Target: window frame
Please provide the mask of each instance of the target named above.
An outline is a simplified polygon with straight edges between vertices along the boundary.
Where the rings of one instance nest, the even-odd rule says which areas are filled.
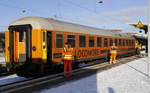
[[[24,40],[26,36],[25,37],[26,33],[25,31],[20,31],[18,32],[19,38],[18,37],[19,41],[18,39],[19,43],[25,42],[24,41]]]
[[[109,46],[113,46],[114,39],[112,38],[110,38],[109,41],[110,41]],[[112,43],[111,41],[112,39]]]
[[[122,46],[122,39],[119,39],[119,43],[118,46]]]
[[[123,46],[126,46],[126,39],[123,39]]]
[[[97,35],[97,39],[96,37],[97,41],[97,47],[100,47],[98,48],[102,47],[102,37],[98,36]],[[100,38],[100,46],[98,46],[99,45],[98,38]]]
[[[72,48],[76,48],[76,35],[74,34],[68,34],[67,33],[66,38],[68,40],[66,40],[69,44],[68,37],[69,35],[72,36],[74,36],[74,45],[75,46],[71,45]],[[70,44],[71,44],[71,43],[70,42]]]
[[[131,46],[131,40],[129,40],[129,46]]]
[[[116,37],[114,40],[115,46],[118,46],[118,39]]]
[[[93,35],[89,35],[88,38],[88,44],[89,48],[94,48],[95,46],[95,36]],[[93,38],[93,42],[94,40],[93,44],[91,44],[92,45],[94,46],[90,46],[90,42],[90,37]]]
[[[104,47],[108,47],[108,38],[106,37],[104,37]],[[105,46],[105,45],[105,39],[107,40],[107,44],[106,42],[107,46]]]
[[[79,48],[85,48],[86,46],[86,35],[79,35],[79,43],[78,41],[79,45]],[[85,37],[85,43],[83,47],[81,46],[80,45],[80,40],[81,42],[80,37]]]
[[[63,33],[56,33],[56,35],[54,36],[56,36],[55,41],[56,39],[56,45],[55,43],[56,46],[55,47],[59,49],[62,49],[64,46],[64,37]],[[62,47],[60,48],[61,47],[57,47],[57,39],[61,39],[56,37],[58,36],[57,35],[62,35]]]
[[[128,39],[126,39],[126,46],[128,46]]]
[[[132,46],[134,46],[134,40],[132,40]]]

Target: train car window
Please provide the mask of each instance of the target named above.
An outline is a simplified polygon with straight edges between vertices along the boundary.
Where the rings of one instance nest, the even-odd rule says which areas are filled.
[[[104,38],[104,47],[108,47],[108,39],[106,38]]]
[[[122,38],[122,46],[124,46],[124,40]]]
[[[89,47],[94,47],[94,36],[89,36]]]
[[[43,42],[45,42],[45,38],[46,34],[47,33],[43,32]]]
[[[114,45],[113,44],[113,40],[114,39],[110,38],[110,46]]]
[[[97,47],[102,47],[102,38],[101,37],[97,37]]]
[[[85,47],[86,45],[86,37],[84,36],[79,36],[79,47]]]
[[[19,42],[23,42],[25,36],[25,32],[21,31],[19,33]]]
[[[67,41],[70,45],[71,44],[72,47],[75,48],[75,35],[67,35]]]
[[[131,40],[129,40],[129,46],[131,46]]]
[[[61,34],[56,34],[56,48],[63,48],[63,35]]]
[[[125,46],[125,40],[123,40],[123,46]]]
[[[133,46],[133,40],[131,40],[131,46]]]
[[[128,40],[126,40],[126,46],[128,46]]]
[[[132,46],[134,46],[134,40],[132,40]]]
[[[118,46],[118,43],[116,38],[115,41],[115,45]]]
[[[133,46],[133,40],[131,40],[131,46]]]
[[[135,46],[135,41],[133,39],[133,46]]]
[[[119,39],[119,46],[122,46],[121,39]]]

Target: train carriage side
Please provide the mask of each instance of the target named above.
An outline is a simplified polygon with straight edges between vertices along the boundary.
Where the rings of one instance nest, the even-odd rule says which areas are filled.
[[[17,73],[20,75],[26,74],[29,75],[34,75],[45,72],[46,70],[52,73],[51,69],[55,69],[56,66],[61,65],[62,65],[62,59],[61,61],[64,44],[67,40],[71,44],[75,51],[75,59],[76,59],[74,63],[79,62],[83,62],[95,60],[99,60],[102,58],[108,58],[109,51],[111,44],[112,46],[112,42],[116,42],[118,49],[118,54],[121,55],[127,55],[131,53],[134,53],[135,49],[134,48],[134,38],[122,36],[119,36],[112,33],[114,35],[108,34],[102,34],[101,30],[96,29],[74,24],[69,24],[64,22],[47,19],[43,18],[34,17],[30,17],[19,20],[9,27],[9,31],[6,32],[6,59],[8,66],[8,68],[16,69]],[[96,34],[98,30],[101,34]]]
[[[64,42],[69,42],[71,44],[75,51],[75,61],[78,62],[84,61],[84,62],[92,60],[98,60],[96,59],[106,58],[108,59],[110,47],[111,46],[113,42],[115,42],[118,48],[118,55],[121,56],[126,56],[133,55],[135,52],[134,40],[133,38],[125,37],[114,37],[110,36],[96,35],[80,33],[72,32],[63,32],[57,31],[59,32],[54,32],[55,39],[54,40],[55,43],[52,44],[54,44],[53,57],[53,62],[61,62],[62,55]]]

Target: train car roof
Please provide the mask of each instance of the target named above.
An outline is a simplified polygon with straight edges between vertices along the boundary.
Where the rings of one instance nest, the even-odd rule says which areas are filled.
[[[121,33],[111,32],[111,30],[106,29],[102,29],[91,27],[81,25],[67,22],[56,20],[51,18],[35,17],[25,17],[20,19],[19,19],[11,23],[10,26],[18,25],[22,25],[29,24],[31,25],[33,29],[41,29],[54,30],[58,31],[73,32],[81,33],[92,34],[100,35],[113,36],[124,37],[128,37],[132,38],[132,36],[124,33]]]

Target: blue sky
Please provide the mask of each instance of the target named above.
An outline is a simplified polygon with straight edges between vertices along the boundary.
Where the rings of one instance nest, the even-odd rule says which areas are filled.
[[[0,1],[0,31],[4,30],[11,22],[19,18],[30,16],[50,17],[60,20],[67,21],[74,23],[90,26],[99,28],[112,29],[121,29],[125,32],[135,32],[140,30],[134,28],[134,27],[128,25],[128,23],[136,23],[140,20],[144,23],[148,23],[148,0],[102,0],[104,2],[100,4],[97,2],[101,0],[1,0]],[[22,12],[24,10],[27,12]],[[56,17],[53,16],[58,16]]]

